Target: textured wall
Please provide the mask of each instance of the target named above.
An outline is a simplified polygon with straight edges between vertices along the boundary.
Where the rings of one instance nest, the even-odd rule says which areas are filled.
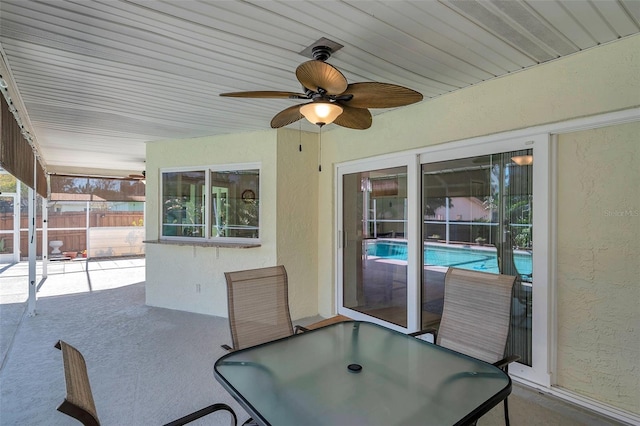
[[[492,80],[433,99],[405,107],[374,117],[372,128],[364,131],[337,128],[323,133],[323,155],[325,159],[325,171],[332,165],[341,162],[523,128],[640,106],[640,36],[635,36],[538,66],[528,70]],[[333,263],[334,236],[332,232],[334,206],[332,173],[321,173],[319,203],[327,208],[319,212],[319,310],[322,315],[328,315],[334,310]]]
[[[242,134],[151,143],[147,144],[147,217],[145,222],[147,239],[152,240],[159,238],[159,195],[151,196],[159,191],[159,169],[170,167],[203,166],[238,163],[261,163],[261,247],[245,249],[146,244],[146,303],[150,305],[226,317],[227,313],[225,271],[230,271],[276,265],[276,250],[277,210],[276,202],[277,190],[277,133],[270,131]]]
[[[640,415],[640,136],[640,122],[560,135],[558,145],[558,275],[557,284],[558,322],[558,345],[557,384],[585,396],[594,398]]]
[[[317,314],[317,191],[317,135],[283,128],[277,132],[271,131],[153,143],[147,144],[147,239],[158,239],[159,225],[158,198],[150,195],[159,191],[159,169],[170,167],[203,166],[238,163],[261,162],[261,247],[244,249],[147,244],[146,301],[150,305],[227,317],[225,271],[230,271],[282,264],[287,268],[290,286],[290,306],[293,319]],[[304,150],[298,150],[301,143]]]
[[[289,282],[289,300],[292,319],[296,319],[317,314],[318,303],[317,292],[317,258],[318,174],[318,134],[308,133],[283,128],[278,132],[277,172],[277,262],[286,266]],[[298,149],[302,144],[302,152]]]

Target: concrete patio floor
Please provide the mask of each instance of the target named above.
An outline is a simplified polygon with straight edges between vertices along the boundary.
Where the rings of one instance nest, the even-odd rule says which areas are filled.
[[[48,277],[40,286],[35,316],[26,315],[28,267],[26,262],[0,266],[0,312],[2,331],[2,368],[0,372],[0,425],[78,425],[77,421],[55,410],[65,397],[65,389],[61,353],[53,346],[59,338],[77,347],[85,356],[99,417],[104,425],[136,425],[163,424],[216,402],[225,402],[232,406],[242,421],[248,417],[213,378],[212,366],[216,359],[226,352],[218,345],[230,342],[227,319],[146,306],[144,294],[145,258],[53,262],[49,264]],[[208,416],[197,424],[228,425],[230,416],[221,413]]]
[[[144,287],[145,277],[145,258],[51,262],[48,267],[48,278],[40,283],[41,265],[37,267],[39,287],[35,316],[27,316],[28,263],[0,264],[0,425],[78,425],[76,421],[56,411],[65,394],[61,355],[53,346],[59,338],[77,347],[85,356],[98,413],[104,425],[138,425],[163,424],[215,402],[224,402],[232,406],[241,423],[249,416],[213,378],[213,363],[226,352],[219,345],[230,342],[227,319],[154,307],[145,305]],[[615,425],[620,424],[578,407],[516,384],[509,399],[512,425]],[[479,421],[480,425],[504,425],[501,404]],[[194,423],[198,425],[229,425],[227,414],[214,414]],[[314,317],[296,322],[305,325],[320,318]]]

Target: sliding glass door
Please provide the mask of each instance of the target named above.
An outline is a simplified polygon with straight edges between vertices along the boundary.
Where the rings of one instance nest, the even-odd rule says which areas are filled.
[[[438,325],[442,313],[444,297],[444,274],[451,267],[517,276],[517,280],[512,300],[512,324],[508,352],[520,354],[522,363],[531,366],[533,263],[533,251],[531,243],[533,224],[533,151],[529,149],[422,164],[422,197],[424,214],[423,227],[424,243],[421,323],[424,328]]]
[[[383,169],[373,170],[345,174],[342,178],[343,238],[344,242],[342,280],[343,307],[407,328],[407,166]]]
[[[417,154],[363,161],[337,166],[336,178],[339,183],[337,198],[338,249],[337,254],[337,312],[357,319],[373,321],[404,332],[411,332],[439,325],[443,309],[445,288],[444,277],[447,269],[453,267],[517,276],[512,299],[512,321],[507,352],[521,356],[521,362],[509,369],[519,376],[543,384],[549,381],[548,369],[550,244],[551,240],[549,217],[550,160],[548,135],[539,135],[528,139],[458,143],[434,147]]]

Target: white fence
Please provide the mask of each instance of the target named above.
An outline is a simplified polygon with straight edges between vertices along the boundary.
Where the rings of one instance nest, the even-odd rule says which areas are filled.
[[[145,231],[144,227],[136,226],[130,227],[110,227],[88,228],[88,246],[87,253],[89,258],[135,255],[145,255],[145,245],[143,241],[145,237]]]

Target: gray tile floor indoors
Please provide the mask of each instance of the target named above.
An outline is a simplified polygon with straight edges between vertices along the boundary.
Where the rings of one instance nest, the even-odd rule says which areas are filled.
[[[232,406],[238,415],[241,424],[248,416],[213,378],[212,367],[216,359],[225,353],[219,344],[230,343],[227,320],[223,318],[146,306],[144,294],[144,257],[127,259],[51,262],[48,267],[48,279],[40,281],[42,266],[37,265],[38,287],[37,316],[27,316],[28,263],[0,264],[0,425],[77,425],[76,421],[56,411],[65,394],[61,355],[54,347],[56,340],[62,339],[75,346],[85,354],[99,417],[104,425],[136,425],[163,424],[215,402],[224,402]],[[614,425],[621,424],[581,408],[516,384],[509,399],[512,425]],[[479,425],[504,425],[501,404],[480,420]],[[229,418],[225,413],[209,416],[194,424],[229,425]],[[316,317],[297,322],[304,325],[320,319]]]

